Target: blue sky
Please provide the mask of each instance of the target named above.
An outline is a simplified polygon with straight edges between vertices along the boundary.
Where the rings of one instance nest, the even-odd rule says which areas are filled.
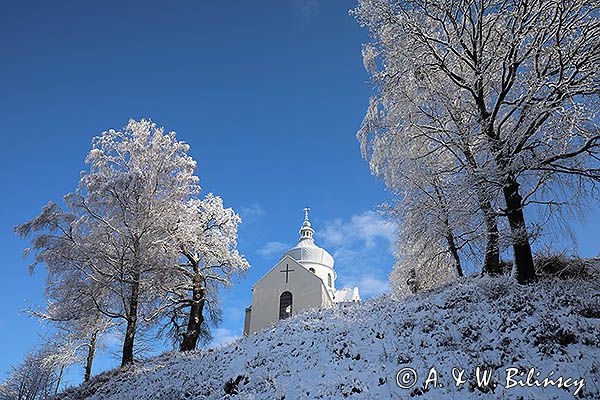
[[[253,267],[235,287],[223,293],[224,324],[214,333],[219,342],[242,334],[243,307],[251,302],[251,285],[275,263],[282,251],[296,243],[305,205],[310,206],[316,241],[335,255],[339,286],[358,285],[366,298],[385,290],[385,281],[392,264],[391,247],[392,229],[373,211],[377,205],[390,199],[382,184],[370,175],[367,163],[362,160],[355,134],[367,107],[370,89],[359,53],[368,36],[347,13],[354,3],[342,1],[291,0],[287,1],[151,2],[13,2],[5,5],[0,20],[2,46],[0,110],[2,126],[1,177],[2,196],[0,250],[3,257],[3,275],[0,298],[0,378],[34,346],[44,328],[20,312],[31,304],[40,304],[43,294],[43,269],[30,276],[22,252],[27,243],[15,237],[12,227],[35,216],[48,200],[58,200],[75,188],[92,138],[104,130],[123,127],[129,118],[149,117],[191,145],[204,193],[215,192],[244,219],[239,234],[239,247]],[[597,255],[600,216],[593,213],[585,225],[579,222],[575,229],[582,256]],[[93,373],[117,365],[116,360],[104,354],[98,361]],[[75,384],[80,378],[75,371],[70,377]]]
[[[75,187],[93,136],[106,129],[123,127],[129,118],[149,117],[191,145],[204,193],[215,192],[244,219],[239,234],[239,247],[252,264],[250,272],[232,289],[223,292],[224,324],[215,334],[220,341],[242,333],[243,307],[251,302],[251,285],[275,263],[283,250],[296,244],[305,206],[310,206],[317,241],[337,257],[338,285],[358,284],[368,296],[381,291],[391,266],[389,229],[374,229],[383,222],[371,209],[388,198],[382,184],[370,176],[367,164],[361,158],[355,134],[368,103],[369,90],[359,51],[367,36],[347,13],[352,2],[283,1],[235,2],[206,2],[129,2],[86,4],[80,2],[12,3],[0,18],[3,60],[0,64],[2,129],[2,195],[0,248],[4,262],[0,309],[0,372],[1,376],[37,342],[42,326],[18,312],[41,301],[43,293],[43,268],[30,277],[22,252],[27,243],[14,236],[12,228],[36,215],[48,200],[59,200]],[[109,359],[98,361],[95,372],[117,363]],[[343,230],[346,241],[335,235]]]

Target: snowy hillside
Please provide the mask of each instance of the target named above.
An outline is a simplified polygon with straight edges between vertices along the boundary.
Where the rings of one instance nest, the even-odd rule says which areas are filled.
[[[522,287],[514,284],[512,279],[471,277],[452,287],[402,300],[385,297],[322,311],[311,311],[284,321],[275,327],[243,339],[220,349],[183,354],[170,353],[139,363],[127,370],[115,370],[98,376],[89,384],[63,394],[63,399],[264,399],[384,399],[399,398],[436,399],[510,398],[539,399],[600,398],[600,278],[570,279],[543,278],[538,285]],[[526,369],[535,368],[534,378],[571,378],[568,388],[519,386],[506,388],[506,369],[512,367]],[[398,370],[412,367],[418,375],[417,383],[409,389],[401,389],[396,382]],[[495,370],[489,386],[477,387],[474,372],[477,366]],[[422,388],[433,366],[437,370],[438,387]],[[465,370],[463,377],[467,382],[455,387],[452,368]],[[585,382],[584,388],[575,396],[576,384],[581,377]],[[410,369],[398,378],[410,380]]]

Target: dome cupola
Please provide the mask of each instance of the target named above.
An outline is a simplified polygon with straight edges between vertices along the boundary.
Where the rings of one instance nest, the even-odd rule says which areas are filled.
[[[316,245],[313,237],[314,232],[309,219],[309,214],[310,209],[308,207],[304,209],[305,217],[299,232],[300,237],[297,245],[284,253],[292,258],[321,278],[328,288],[333,288],[336,274],[333,268],[334,264],[334,260],[330,253],[324,249]]]

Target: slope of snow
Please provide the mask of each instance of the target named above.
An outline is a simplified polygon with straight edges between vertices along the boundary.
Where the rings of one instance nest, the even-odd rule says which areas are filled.
[[[284,321],[274,327],[237,341],[223,348],[182,354],[173,352],[138,363],[126,370],[111,371],[94,378],[89,384],[63,393],[62,399],[289,399],[383,399],[402,398],[431,399],[539,399],[600,398],[600,278],[560,280],[546,277],[533,286],[518,286],[509,278],[469,277],[452,286],[401,300],[383,297],[360,303],[346,303],[324,311],[313,310]],[[539,381],[547,376],[577,379],[584,378],[585,387],[574,398],[575,386],[567,388],[521,386],[506,388],[505,370],[510,367],[526,369],[535,368]],[[413,368],[418,374],[417,384],[408,389],[402,389],[396,384],[397,372],[404,368]],[[492,384],[479,388],[473,374],[477,366],[494,370]],[[452,368],[464,369],[467,382],[456,388],[452,375]],[[438,386],[424,389],[423,385],[433,366],[438,373]]]

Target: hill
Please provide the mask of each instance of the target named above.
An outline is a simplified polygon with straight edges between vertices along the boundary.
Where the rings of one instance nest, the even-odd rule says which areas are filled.
[[[87,384],[63,393],[62,399],[271,399],[381,399],[402,398],[429,399],[534,399],[600,398],[600,282],[596,266],[592,275],[568,278],[544,277],[535,285],[518,286],[508,277],[492,278],[473,276],[436,291],[401,299],[385,296],[356,304],[344,304],[332,309],[309,311],[284,321],[274,327],[242,339],[222,348],[185,353],[168,353],[136,364],[128,369],[110,371],[96,377]],[[477,386],[476,369],[493,371],[490,383]],[[460,379],[460,369],[465,371],[462,377],[466,382],[456,387],[454,376]],[[539,387],[547,377],[553,380],[547,387]],[[412,368],[419,376],[412,387]],[[404,389],[397,386],[397,377],[402,385],[411,387]],[[534,368],[528,383],[526,375]],[[431,384],[423,388],[428,376]]]

